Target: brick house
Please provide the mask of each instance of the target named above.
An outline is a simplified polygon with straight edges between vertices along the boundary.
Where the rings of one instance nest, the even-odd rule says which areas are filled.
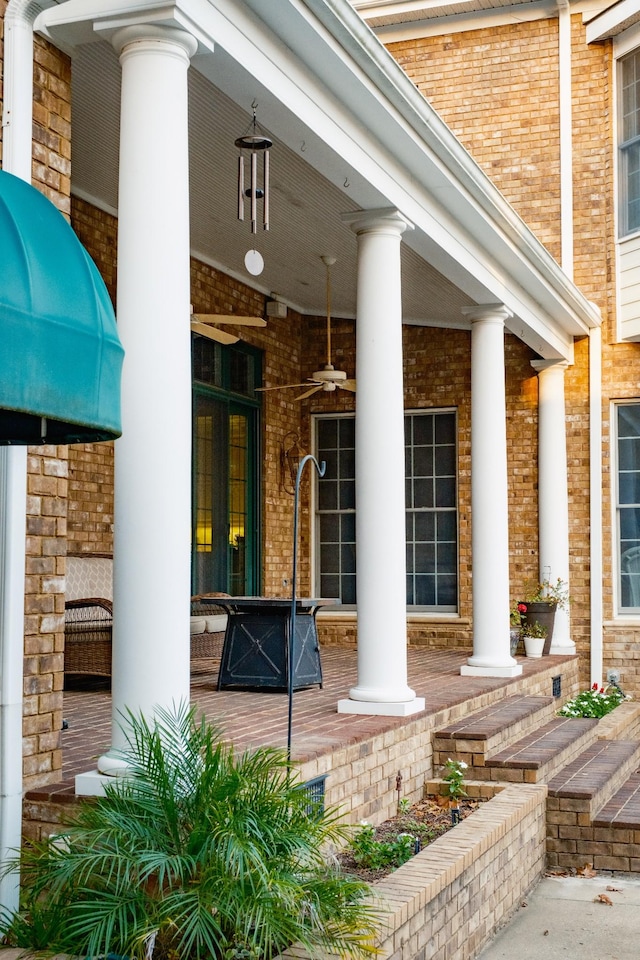
[[[552,653],[579,653],[585,683],[620,669],[624,688],[637,695],[640,568],[632,560],[640,544],[636,502],[640,317],[634,283],[638,214],[636,123],[640,110],[635,18],[625,4],[465,4],[465,12],[404,3],[294,3],[92,0],[0,0],[3,46],[3,168],[37,184],[67,216],[100,270],[113,299],[126,356],[123,386],[123,437],[114,444],[30,447],[27,456],[23,735],[23,783],[33,787],[59,777],[64,655],[65,562],[68,556],[114,557],[113,714],[189,695],[189,596],[205,591],[285,596],[292,572],[292,503],[284,453],[295,444],[328,461],[328,474],[303,486],[300,593],[342,599],[319,623],[323,642],[357,641],[361,674],[344,711],[406,714],[422,709],[406,671],[406,643],[472,648],[467,673],[511,677],[521,669],[509,654],[509,609],[527,580],[558,576],[570,583],[571,609],[559,616]],[[250,126],[253,106],[272,146],[269,230],[237,218],[237,140]],[[350,390],[254,389],[304,383],[329,360],[358,387],[358,413]],[[232,344],[189,333],[190,306],[198,314],[267,320],[257,327],[224,322]],[[244,256],[256,250],[265,270],[251,273]],[[2,452],[4,471],[25,455],[13,449]],[[1,516],[20,510],[4,488]],[[327,291],[331,294],[331,352],[327,358]],[[335,257],[329,280],[322,256]],[[356,546],[359,611],[355,612]]]

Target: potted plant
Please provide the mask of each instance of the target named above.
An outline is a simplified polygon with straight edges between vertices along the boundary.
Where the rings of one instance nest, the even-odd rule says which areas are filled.
[[[526,607],[523,603],[518,603],[511,608],[510,613],[510,654],[513,658],[516,655],[519,643],[522,636],[522,629]]]
[[[548,630],[546,626],[537,621],[524,623],[523,631],[523,635],[526,656],[532,658],[540,658],[543,654],[545,644],[548,634]]]
[[[524,595],[524,600],[519,603],[518,607],[524,607],[523,613],[526,629],[526,623],[538,623],[545,626],[547,630],[547,642],[544,653],[549,653],[552,639],[556,610],[568,606],[569,601],[568,584],[560,578],[554,581],[548,577],[539,582],[530,581],[525,584]]]

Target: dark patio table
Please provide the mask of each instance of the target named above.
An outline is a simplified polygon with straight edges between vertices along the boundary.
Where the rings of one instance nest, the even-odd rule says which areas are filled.
[[[228,688],[288,692],[289,643],[291,634],[291,599],[259,597],[216,597],[202,600],[224,608],[229,613],[217,685],[218,690]],[[297,598],[296,602],[292,689],[296,690],[322,684],[320,653],[315,617],[318,609],[323,606],[339,603],[337,599]]]

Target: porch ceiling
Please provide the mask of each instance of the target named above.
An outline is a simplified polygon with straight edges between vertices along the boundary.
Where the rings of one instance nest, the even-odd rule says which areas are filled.
[[[191,224],[193,253],[269,294],[276,293],[303,314],[324,312],[324,271],[319,256],[330,253],[338,258],[333,273],[333,313],[347,317],[355,314],[356,240],[339,216],[342,212],[380,207],[397,207],[415,226],[402,240],[404,322],[445,327],[467,327],[461,308],[474,303],[502,302],[514,313],[509,328],[543,357],[572,359],[573,339],[599,323],[597,310],[585,300],[482,172],[346,0],[283,0],[268,6],[261,0],[143,0],[147,18],[190,25],[201,42],[190,73]],[[120,65],[108,42],[113,29],[139,16],[137,4],[122,0],[70,0],[42,14],[36,25],[73,54],[73,191],[116,211]],[[260,125],[273,136],[271,230],[252,238],[247,224],[236,221],[236,138],[246,130],[256,100]],[[256,281],[244,272],[244,254],[255,245],[265,258],[265,271]]]
[[[248,222],[237,221],[237,150],[233,141],[245,131],[251,119],[251,102],[258,100],[257,118],[263,128],[273,97],[245,78],[246,95],[239,105],[198,71],[208,57],[197,57],[189,76],[191,238],[194,255],[270,295],[276,293],[302,314],[323,314],[325,308],[325,268],[319,257],[330,253],[338,258],[332,273],[332,310],[338,316],[355,317],[356,238],[339,214],[360,208],[349,195],[349,188],[339,189],[305,161],[306,146],[301,140],[295,150],[270,131],[275,141],[271,153],[271,228],[252,236]],[[73,138],[72,191],[117,214],[119,128],[120,66],[110,43],[98,42],[81,46],[74,57],[72,93]],[[466,327],[467,323],[460,311],[473,301],[404,243],[402,249],[404,315],[408,322],[431,322],[446,326]],[[255,246],[263,256],[266,266],[260,278],[251,277],[244,268],[244,255]],[[217,73],[226,74],[233,68],[224,52],[216,49]],[[353,175],[347,163],[343,163],[343,182]]]

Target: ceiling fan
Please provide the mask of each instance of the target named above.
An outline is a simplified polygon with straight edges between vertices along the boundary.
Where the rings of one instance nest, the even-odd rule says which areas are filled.
[[[239,337],[219,329],[219,325],[231,324],[256,327],[266,327],[266,321],[260,317],[217,314],[208,314],[194,313],[191,306],[191,330],[199,335],[225,345],[230,345],[239,341]]]
[[[356,379],[348,379],[345,371],[335,369],[332,362],[331,339],[331,267],[336,261],[336,257],[326,256],[320,257],[327,268],[326,287],[327,311],[326,315],[327,361],[322,369],[313,372],[310,378],[301,383],[286,384],[270,387],[257,388],[257,391],[267,392],[265,391],[288,389],[298,387],[307,387],[309,388],[294,399],[300,401],[321,390],[325,392],[333,392],[338,389],[342,389],[352,392],[356,390]]]

